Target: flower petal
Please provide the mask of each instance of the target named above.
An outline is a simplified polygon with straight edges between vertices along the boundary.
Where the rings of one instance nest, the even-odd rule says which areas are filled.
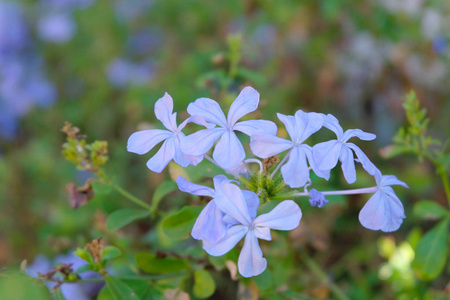
[[[341,151],[339,159],[341,162],[341,168],[343,172],[344,176],[346,180],[349,184],[354,183],[356,180],[356,174],[355,163],[353,153],[346,145],[342,145]]]
[[[206,240],[203,240],[203,249],[209,254],[213,256],[219,256],[223,255],[233,249],[238,242],[244,237],[248,230],[248,227],[241,225],[237,225],[229,228],[226,232],[225,236],[216,243],[212,244]]]
[[[385,197],[381,191],[378,191],[371,197],[361,210],[359,214],[359,220],[362,225],[366,228],[373,230],[380,230],[387,222],[387,218],[385,212],[386,211],[385,206],[384,197]]]
[[[165,141],[159,150],[147,163],[147,167],[151,170],[157,173],[160,173],[174,157],[175,155],[175,147],[174,143],[175,139],[174,137],[170,138],[165,140]]]
[[[292,142],[285,139],[262,132],[256,132],[251,138],[250,147],[254,155],[263,158],[267,158],[273,156],[289,149],[293,147]]]
[[[338,161],[341,150],[342,144],[336,140],[332,140],[317,144],[312,147],[313,158],[319,170],[329,170],[333,169],[336,165]]]
[[[304,150],[298,147],[293,147],[289,153],[289,159],[287,163],[281,167],[282,176],[286,184],[287,184],[292,188],[296,188],[304,186],[307,182],[309,178],[309,169],[307,164],[306,157]]]
[[[276,230],[290,230],[294,229],[298,226],[302,216],[302,213],[300,207],[294,201],[290,200],[285,200],[279,204],[270,212],[259,216],[254,220],[253,224],[258,227],[265,227]]]
[[[409,188],[407,184],[399,180],[396,176],[392,175],[384,175],[380,177],[382,178],[378,184],[380,186],[387,186],[398,185],[402,186],[406,188]]]
[[[186,167],[189,165],[193,165],[195,166],[203,160],[203,156],[201,155],[189,155],[182,152],[180,145],[181,144],[181,140],[185,138],[184,133],[180,133],[176,136],[175,141],[175,152],[174,161],[178,164],[184,167]]]
[[[215,101],[211,99],[207,98],[199,98],[194,102],[189,104],[187,110],[189,114],[193,116],[197,116],[203,118],[207,122],[215,124],[224,128],[227,128],[227,122],[224,114],[219,104]]]
[[[284,124],[289,135],[292,141],[295,141],[297,136],[298,136],[296,123],[295,121],[295,117],[293,116],[286,115],[279,113],[277,113],[277,116],[280,121]]]
[[[329,129],[335,133],[337,137],[337,138],[339,141],[342,137],[344,133],[344,132],[337,119],[333,115],[329,114],[327,114],[324,119],[324,123],[323,126]]]
[[[257,213],[257,209],[259,208],[260,201],[258,196],[253,192],[246,190],[242,190],[242,192],[244,199],[245,199],[249,214],[250,218],[253,219],[255,218]]]
[[[177,176],[179,177],[176,180],[176,182],[180,191],[200,196],[203,196],[214,197],[215,193],[215,190],[209,187],[192,183],[181,176]]]
[[[145,130],[136,132],[131,135],[128,140],[127,147],[127,151],[142,155],[148,152],[155,146],[162,141],[174,135],[171,131],[156,129],[152,129],[150,130]]]
[[[231,105],[228,114],[227,118],[228,120],[228,124],[230,128],[242,117],[247,114],[256,110],[258,105],[260,96],[258,92],[252,87],[248,86],[243,89],[238,96]]]
[[[323,118],[322,114],[312,112],[310,113],[303,112],[302,110],[298,110],[295,114],[296,131],[297,131],[296,141],[293,139],[294,142],[301,143],[311,136],[314,133],[321,129],[323,122]]]
[[[165,93],[163,97],[158,100],[155,104],[155,110],[154,108],[156,118],[162,122],[166,128],[173,132],[177,131],[176,117],[176,113],[172,115],[173,109],[173,100],[171,96],[167,93]]]
[[[225,236],[227,228],[225,223],[222,222],[223,214],[221,210],[216,206],[214,200],[209,202],[201,212],[198,217],[193,227],[191,234],[194,239],[201,240],[206,240],[212,244],[216,243]]]
[[[378,169],[376,167],[369,159],[365,154],[359,147],[352,143],[347,143],[346,146],[354,151],[359,161],[362,165],[365,170],[371,175],[373,176]]]
[[[389,200],[386,200],[386,210],[388,211],[389,217],[388,216],[386,224],[380,229],[384,232],[392,232],[397,230],[403,222],[404,217],[405,219],[404,208],[401,202],[394,193],[393,195],[386,194],[386,197],[389,197]]]
[[[313,157],[313,148],[309,146],[304,144],[299,147],[303,148],[307,157],[309,164],[316,175],[327,180],[329,180],[330,176],[330,170],[321,170],[317,168],[316,162]]]
[[[253,135],[255,133],[260,130],[268,134],[274,135],[274,137],[277,133],[277,127],[275,123],[271,121],[263,120],[249,120],[247,121],[242,121],[237,123],[233,126],[233,130],[235,130],[240,131],[249,136]]]
[[[238,261],[238,266],[239,272],[242,276],[246,278],[259,275],[265,270],[267,266],[267,262],[263,255],[262,251],[258,243],[258,239],[257,239],[252,229],[246,234],[244,245],[239,256]]]
[[[239,222],[244,225],[249,225],[251,222],[251,220],[247,205],[241,190],[235,185],[231,183],[226,183],[221,185],[221,189],[216,191],[215,198],[215,203],[225,214],[229,215]]]
[[[255,227],[254,230],[255,236],[259,239],[268,240],[266,241],[271,241],[272,239],[269,227]]]
[[[211,149],[217,139],[221,137],[226,130],[219,128],[213,128],[211,129],[203,129],[190,135],[189,135],[182,139],[180,145],[182,152],[189,155],[203,155]]]
[[[233,131],[226,131],[221,137],[214,150],[213,155],[214,160],[224,169],[230,169],[239,165],[245,158],[245,152],[243,147],[236,135]]]
[[[358,137],[360,140],[371,141],[369,140],[373,140],[377,137],[376,136],[375,134],[365,132],[359,129],[348,129],[350,130],[346,130],[341,139],[342,142],[347,142],[350,138],[354,137]]]

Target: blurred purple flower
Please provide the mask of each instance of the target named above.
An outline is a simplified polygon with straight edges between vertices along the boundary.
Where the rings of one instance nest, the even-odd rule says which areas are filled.
[[[263,130],[270,134],[276,134],[277,127],[273,122],[264,120],[252,120],[237,122],[242,117],[256,110],[259,102],[259,93],[251,87],[245,87],[231,105],[228,113],[228,117],[226,118],[220,106],[216,101],[206,98],[199,98],[194,103],[190,103],[187,109],[191,116],[202,119],[209,123],[217,125],[219,127],[204,129],[188,136],[181,144],[183,152],[192,155],[203,155],[211,149],[216,141],[219,140],[214,150],[213,155],[214,160],[224,169],[231,169],[241,164],[245,157],[245,151],[234,131],[240,131],[250,136],[257,130]]]
[[[258,243],[258,239],[271,240],[270,230],[292,230],[298,226],[302,215],[302,213],[298,205],[292,200],[286,200],[277,205],[271,212],[256,217],[257,209],[259,205],[259,198],[255,193],[248,191],[246,196],[235,184],[225,183],[215,195],[215,202],[221,211],[227,215],[223,218],[229,227],[226,232],[225,236],[216,243],[210,243],[204,239],[203,243],[203,247],[207,253],[213,256],[220,256],[229,252],[245,235],[245,241],[238,260],[238,265],[239,273],[244,277],[250,277],[259,275],[267,268],[267,262]],[[246,201],[246,197],[253,199]],[[250,207],[248,203],[254,203]]]
[[[27,266],[27,275],[38,278],[38,272],[44,274],[51,270],[55,264],[72,264],[72,269],[75,271],[82,266],[88,263],[72,253],[64,255],[59,255],[51,262],[46,256],[42,255],[37,256],[34,260],[33,263]],[[61,285],[61,290],[66,300],[87,300],[92,299],[92,297],[98,294],[104,283],[65,283]],[[101,276],[95,272],[91,271],[87,271],[79,275],[83,279],[88,279],[101,278]],[[51,288],[57,284],[48,282],[46,284],[48,288]]]
[[[2,63],[10,57],[16,54],[16,53],[25,49],[29,43],[29,35],[27,26],[22,14],[20,5],[15,2],[1,1],[0,4],[0,68],[2,67]]]
[[[290,159],[281,168],[282,175],[284,180],[290,187],[295,188],[300,187],[305,185],[309,179],[310,175],[309,169],[307,164],[307,160],[314,171],[317,175],[328,180],[329,176],[329,171],[320,171],[316,166],[312,157],[311,148],[309,145],[303,144],[303,142],[322,127],[323,119],[322,115],[317,113],[306,113],[299,109],[294,116],[288,116],[278,113],[277,115],[281,122],[283,122],[290,136],[291,140],[289,140],[261,132],[257,132],[251,136],[250,146],[253,153],[257,156],[263,158],[267,158],[288,150],[290,151],[285,155]]]
[[[41,4],[44,6],[59,10],[64,9],[62,10],[73,9],[83,9],[88,7],[93,4],[96,0],[41,0]]]
[[[375,174],[375,177],[378,189],[375,193],[364,206],[360,212],[359,217],[360,223],[366,228],[373,230],[380,230],[386,232],[396,231],[400,226],[405,218],[404,209],[402,203],[396,195],[391,186],[394,185],[400,185],[407,188],[409,187],[403,182],[399,180],[393,175],[382,175],[378,169]]]
[[[147,28],[136,33],[131,35],[128,39],[127,43],[127,47],[132,55],[147,55],[151,53],[155,52],[155,50],[159,49],[162,43],[163,33],[161,29],[156,27],[150,27],[152,28]]]
[[[111,62],[107,71],[108,79],[114,86],[118,88],[122,88],[128,85],[143,86],[149,83],[150,80],[154,77],[155,71],[155,63],[152,61],[147,61],[140,63],[135,63],[125,59],[118,58]]]
[[[324,126],[332,131],[336,134],[337,139],[317,144],[313,148],[313,156],[319,170],[324,171],[328,171],[332,169],[336,166],[338,161],[341,161],[341,166],[344,176],[348,183],[354,183],[356,180],[356,176],[355,161],[353,153],[354,152],[365,170],[371,175],[374,175],[377,169],[359,147],[352,143],[349,143],[348,140],[353,137],[357,137],[362,140],[369,141],[376,138],[375,134],[368,133],[358,129],[350,129],[344,132],[337,119],[333,115],[329,114],[324,117]]]
[[[444,54],[446,49],[447,49],[447,44],[448,44],[447,40],[444,36],[440,35],[435,38],[434,38],[432,42],[433,50],[438,54]]]
[[[40,18],[37,25],[38,31],[40,38],[46,41],[56,43],[64,43],[68,41],[72,38],[74,34],[76,29],[76,25],[72,17],[69,13],[61,12],[46,14]]]
[[[176,113],[173,113],[173,100],[169,94],[165,93],[166,94],[155,103],[155,115],[163,124],[168,130],[155,129],[139,131],[134,133],[128,138],[127,151],[142,155],[148,152],[160,142],[165,141],[159,150],[147,163],[147,167],[154,172],[160,173],[172,159],[178,164],[185,167],[191,164],[196,166],[203,158],[203,156],[187,155],[181,151],[180,144],[185,139],[185,135],[181,131],[189,121],[188,118],[178,126],[176,122]]]

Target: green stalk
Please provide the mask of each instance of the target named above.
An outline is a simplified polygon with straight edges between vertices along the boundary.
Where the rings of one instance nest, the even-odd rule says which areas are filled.
[[[333,283],[326,274],[315,261],[304,252],[303,253],[301,257],[302,257],[305,263],[309,268],[319,279],[323,281],[327,284],[338,299],[345,300],[350,300],[350,298],[345,295],[338,286]]]
[[[153,213],[153,208],[148,204],[142,201],[142,200],[131,194],[130,193],[119,186],[113,183],[110,183],[111,187],[113,188],[120,194],[129,200],[138,205],[148,210]]]

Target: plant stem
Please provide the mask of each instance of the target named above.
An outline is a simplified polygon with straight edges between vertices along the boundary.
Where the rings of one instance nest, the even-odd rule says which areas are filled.
[[[153,210],[151,206],[135,196],[131,194],[130,193],[119,186],[113,183],[110,183],[111,187],[113,188],[120,194],[129,200],[138,205],[150,211],[151,212],[153,212]]]
[[[446,172],[441,172],[441,177],[444,187],[447,199],[449,203],[449,208],[450,206],[450,186],[447,174]]]
[[[289,151],[278,165],[275,170],[274,170],[270,176],[271,176],[272,179],[274,176],[278,171],[281,167],[286,161],[288,159],[289,155],[290,152]]]
[[[220,168],[224,169],[215,161],[215,160],[208,155],[206,154],[204,154],[204,158],[205,158],[212,163]]]
[[[319,192],[326,196],[327,195],[343,195],[360,194],[375,193],[378,189],[377,185],[373,187],[364,188],[358,189],[345,190],[337,191],[327,191]],[[309,196],[309,193],[305,192],[300,192],[302,193],[297,193],[291,195],[293,196]]]
[[[338,286],[331,281],[327,275],[315,261],[304,252],[303,251],[302,257],[305,263],[309,268],[319,279],[323,281],[327,284],[338,299],[345,300],[350,300],[341,290]]]

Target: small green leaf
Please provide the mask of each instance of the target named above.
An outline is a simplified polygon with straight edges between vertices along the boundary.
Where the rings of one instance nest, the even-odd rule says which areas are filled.
[[[121,252],[117,247],[111,246],[110,245],[105,247],[104,246],[102,257],[104,260],[108,260],[121,256],[122,253]]]
[[[109,275],[107,275],[103,278],[105,278],[106,284],[111,294],[115,300],[127,300],[138,299],[138,298],[134,291],[126,284],[120,280],[116,278]]]
[[[76,273],[81,273],[89,271],[94,271],[94,269],[92,265],[88,264],[86,265],[84,265],[80,267],[76,270]]]
[[[145,210],[127,209],[123,209],[115,211],[108,216],[106,223],[108,229],[111,230],[116,230],[121,228],[138,219],[144,218],[150,215],[150,212]]]
[[[415,204],[413,210],[415,216],[422,219],[440,219],[444,217],[449,215],[449,212],[443,207],[434,201],[426,200],[425,201],[421,201]]]
[[[174,182],[170,180],[171,181],[166,181],[159,185],[158,187],[153,194],[152,203],[151,205],[153,210],[156,210],[161,200],[167,195],[171,192],[178,189],[177,184]]]
[[[89,264],[93,265],[95,263],[91,255],[87,250],[86,248],[77,248],[73,253],[81,258],[86,261],[90,263]]]
[[[186,260],[176,258],[168,257],[157,257],[154,253],[141,252],[136,255],[136,262],[138,267],[144,271],[150,273],[163,274],[170,273],[174,273],[190,269],[190,267]]]
[[[186,206],[179,211],[164,218],[161,223],[161,227],[164,234],[168,237],[174,240],[184,239],[188,238],[196,219],[203,207],[199,206]]]
[[[415,254],[415,258],[412,266],[422,280],[431,280],[437,277],[441,272],[445,266],[447,255],[447,234],[449,222],[449,219],[444,219],[422,237],[416,245]]]
[[[54,293],[54,299],[57,300],[66,300],[66,299],[62,292],[60,288],[57,288]]]
[[[207,298],[211,296],[214,292],[216,287],[215,288],[215,283],[209,272],[208,272],[204,270],[196,270],[194,273],[194,281],[193,292],[196,297],[201,298]]]

